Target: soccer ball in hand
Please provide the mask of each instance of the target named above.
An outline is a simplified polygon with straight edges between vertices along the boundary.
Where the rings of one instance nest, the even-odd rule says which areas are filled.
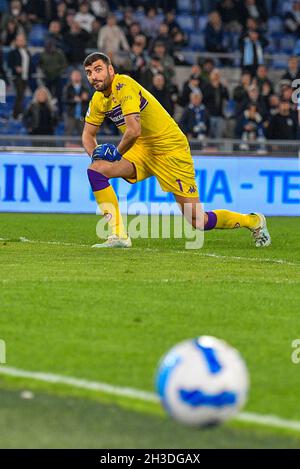
[[[162,359],[157,370],[156,381],[157,392],[166,411],[175,419],[185,424],[197,426],[206,426],[218,424],[234,416],[246,402],[249,383],[247,368],[239,352],[222,340],[209,336],[202,336],[192,340],[188,340],[178,344],[169,351]]]

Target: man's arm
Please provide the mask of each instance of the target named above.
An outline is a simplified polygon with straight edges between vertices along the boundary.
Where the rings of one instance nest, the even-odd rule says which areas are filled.
[[[141,129],[140,114],[138,113],[131,114],[125,115],[125,121],[126,129],[120,142],[117,148],[118,152],[122,155],[128,151],[134,144],[138,138],[141,134]]]
[[[100,127],[86,122],[85,123],[82,135],[82,143],[89,156],[91,156],[93,152],[97,145],[96,135]]]

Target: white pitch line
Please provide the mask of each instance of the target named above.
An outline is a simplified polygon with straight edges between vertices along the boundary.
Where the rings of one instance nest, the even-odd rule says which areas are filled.
[[[41,372],[33,372],[10,367],[6,367],[0,366],[0,374],[30,379],[56,384],[65,384],[73,387],[90,390],[102,392],[114,395],[120,396],[152,402],[159,402],[159,400],[154,393],[123,387],[114,386],[106,383],[97,382],[54,374]]]
[[[300,263],[295,263],[282,259],[261,258],[253,257],[247,258],[249,257],[235,256],[226,256],[213,253],[200,253],[201,256],[217,258],[231,259],[236,260],[255,261],[259,262],[276,263],[280,264],[296,266],[300,267]]]
[[[78,388],[102,392],[113,395],[141,400],[145,402],[159,403],[159,399],[156,394],[131,388],[116,386],[105,383],[86,380],[73,377],[69,377],[50,373],[28,371],[15,368],[12,367],[0,366],[0,374],[10,376],[30,379],[55,384],[62,384]],[[233,419],[239,421],[264,426],[279,428],[283,429],[300,431],[300,421],[296,421],[284,419],[278,416],[256,414],[258,413],[241,412]]]
[[[236,260],[241,261],[250,261],[266,263],[273,263],[292,266],[300,267],[300,263],[296,263],[283,259],[261,258],[253,257],[231,256],[227,256],[214,253],[204,253],[196,251],[192,253],[202,257],[208,257],[220,259]],[[32,244],[42,244],[64,246],[78,247],[91,248],[91,245],[86,244],[72,243],[57,241],[30,240],[25,237],[19,237],[18,239],[20,242]],[[133,250],[137,249],[142,251],[153,252],[162,252],[158,249],[144,248],[130,248]],[[189,254],[192,252],[189,250],[182,251],[176,250],[178,251],[172,251],[181,254]],[[10,241],[10,238],[0,238],[0,241]]]

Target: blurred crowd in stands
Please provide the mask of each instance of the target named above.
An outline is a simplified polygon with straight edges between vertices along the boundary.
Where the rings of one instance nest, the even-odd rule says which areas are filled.
[[[129,74],[151,92],[179,124],[188,137],[204,141],[206,137],[218,139],[224,137],[242,138],[245,147],[252,141],[263,141],[267,139],[295,139],[299,137],[298,106],[294,87],[300,85],[293,80],[300,79],[298,56],[300,52],[300,1],[252,0],[146,0],[142,1],[92,0],[0,0],[0,77],[13,92],[12,114],[3,115],[0,102],[0,127],[7,119],[19,122],[31,135],[54,135],[59,124],[64,121],[64,135],[80,135],[92,91],[86,80],[82,64],[87,53],[97,49],[109,55],[119,73]],[[271,68],[266,66],[265,55],[271,53],[286,53],[285,68],[275,82]],[[176,67],[189,67],[189,76],[182,86],[177,86]],[[225,76],[224,70],[240,68],[239,83],[232,84]],[[111,122],[106,122],[101,132],[114,135],[117,131]],[[240,50],[239,64],[231,53]],[[188,60],[189,52],[193,52],[193,61]],[[212,53],[210,57],[203,56],[204,51]],[[24,98],[29,96],[27,104],[24,108]]]

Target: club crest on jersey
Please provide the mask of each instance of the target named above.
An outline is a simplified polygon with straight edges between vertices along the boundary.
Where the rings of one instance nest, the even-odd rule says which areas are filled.
[[[120,91],[122,87],[126,86],[125,85],[124,83],[118,83],[116,86],[116,90]]]
[[[189,190],[186,192],[191,193],[195,193],[197,189],[196,188],[195,186],[190,186]]]

